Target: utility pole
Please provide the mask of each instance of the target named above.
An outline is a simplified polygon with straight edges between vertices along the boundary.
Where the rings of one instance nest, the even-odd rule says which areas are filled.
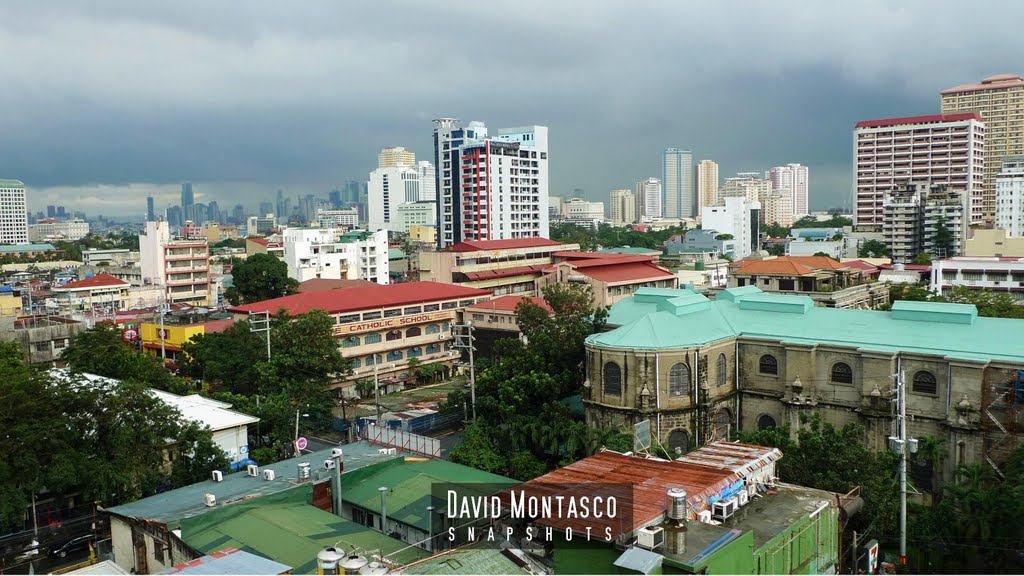
[[[250,333],[266,332],[267,357],[268,361],[271,359],[270,318],[270,314],[268,310],[264,312],[249,312]]]
[[[908,490],[907,477],[908,454],[917,452],[917,440],[913,438],[908,438],[906,406],[906,378],[901,366],[901,358],[897,357],[897,370],[894,376],[895,386],[895,400],[897,404],[894,435],[889,437],[890,449],[899,453],[899,487],[900,504],[899,521],[900,543],[900,564],[905,566],[907,562],[906,543],[907,497]]]
[[[377,414],[376,419],[376,424],[379,428],[381,424],[381,407],[379,399],[379,364],[381,359],[379,356],[375,356],[374,369],[374,387],[376,411]]]
[[[469,358],[471,396],[472,418],[476,419],[475,400],[475,374],[474,351],[475,347],[474,343],[475,339],[473,335],[473,325],[469,320],[462,324],[453,324],[453,332],[455,339],[454,348],[461,350],[468,350]]]
[[[161,344],[161,355],[162,361],[166,366],[166,350],[165,337],[166,333],[165,329],[164,320],[166,305],[166,286],[161,283],[161,297],[159,314],[160,318],[160,326],[159,333]]]

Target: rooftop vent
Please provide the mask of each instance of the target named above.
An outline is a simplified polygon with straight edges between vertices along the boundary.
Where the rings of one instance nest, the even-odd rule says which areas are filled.
[[[214,470],[212,473],[212,480],[215,482],[219,482],[223,481],[223,472],[219,470]]]
[[[205,493],[203,499],[205,507],[212,507],[216,506],[216,496],[211,493]]]

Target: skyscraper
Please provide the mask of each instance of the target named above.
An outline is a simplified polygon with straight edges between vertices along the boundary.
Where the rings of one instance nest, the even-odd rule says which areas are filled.
[[[1024,236],[1024,156],[1012,156],[1003,158],[1001,171],[996,179],[996,194],[995,227],[1007,231],[1007,235],[1016,237]]]
[[[789,196],[794,219],[809,214],[809,203],[808,190],[809,172],[807,167],[797,163],[791,163],[784,166],[770,168],[769,175],[774,192]]]
[[[663,197],[662,210],[664,218],[691,218],[696,216],[696,199],[694,185],[693,162],[692,153],[688,150],[669,148],[664,151],[663,162]]]
[[[335,189],[330,192],[328,196],[330,206],[333,210],[342,207],[342,193],[340,189]]]
[[[609,213],[609,218],[613,225],[620,226],[627,224],[631,224],[636,222],[636,197],[633,191],[628,189],[617,189],[610,192]]]
[[[189,181],[182,184],[181,191],[181,198],[182,216],[185,221],[190,220],[195,221],[196,217],[194,207],[194,198],[192,185]]]
[[[416,163],[416,167],[419,174],[419,201],[436,201],[437,193],[436,171],[434,165],[427,161],[420,161]]]
[[[636,212],[636,218],[638,221],[659,219],[663,216],[662,205],[663,194],[662,183],[659,179],[652,177],[637,182],[635,186]]]
[[[442,248],[467,240],[492,240],[537,237],[547,237],[549,230],[548,195],[548,127],[536,125],[498,130],[497,136],[489,136],[486,126],[482,122],[473,121],[463,128],[452,118],[435,119],[434,135],[438,206],[438,247]]]
[[[978,113],[965,113],[882,119],[857,122],[854,132],[854,226],[861,231],[881,231],[883,223],[883,202],[886,194],[901,184],[947,184],[951,190],[963,192],[964,214],[968,225],[984,222],[983,177],[987,147],[987,128]]]
[[[700,161],[697,167],[697,215],[700,215],[702,207],[709,206],[707,207],[719,205],[719,169],[718,164],[711,160],[706,159]]]
[[[46,210],[47,214],[47,218],[56,218],[56,209],[55,205],[48,205]]]
[[[154,198],[151,196],[147,196],[147,204],[146,221],[155,221]]]
[[[283,190],[278,189],[276,195],[276,210],[275,215],[280,219],[287,219],[288,215],[288,207],[285,198],[283,194]]]
[[[275,214],[274,206],[272,202],[264,201],[259,204],[257,215],[261,217],[266,217],[266,216]],[[237,205],[235,209],[241,209],[244,219],[244,209],[241,205]]]
[[[962,85],[941,91],[941,112],[945,115],[968,112],[979,113],[985,128],[983,185],[978,202],[980,208],[971,214],[972,223],[991,222],[995,215],[996,178],[1002,168],[1001,163],[1004,157],[1024,154],[1024,78],[1010,74],[1001,74],[986,78],[979,83]]]
[[[0,244],[28,244],[28,217],[26,195],[24,184],[17,180],[0,180]]]
[[[386,147],[381,150],[378,155],[378,168],[383,168],[400,166],[413,166],[416,162],[414,153],[402,147]]]
[[[368,227],[375,231],[383,228],[398,231],[397,208],[402,204],[418,201],[420,194],[420,172],[411,165],[399,164],[392,166],[379,167],[369,173],[368,190]]]

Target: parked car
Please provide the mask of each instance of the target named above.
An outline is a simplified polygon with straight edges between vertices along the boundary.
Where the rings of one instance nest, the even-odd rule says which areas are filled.
[[[95,544],[96,538],[93,534],[89,534],[80,536],[68,541],[62,545],[51,549],[49,555],[54,558],[63,558],[72,553],[88,549],[91,544]]]
[[[24,546],[23,546],[19,552],[15,555],[14,560],[16,562],[23,562],[33,560],[38,557],[43,550],[38,541],[34,540]]]

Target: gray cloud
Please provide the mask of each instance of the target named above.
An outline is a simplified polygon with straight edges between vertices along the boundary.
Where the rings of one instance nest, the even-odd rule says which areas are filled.
[[[242,201],[250,208],[280,187],[291,193],[324,193],[348,177],[364,179],[382,145],[404,145],[426,159],[431,155],[431,117],[444,116],[484,120],[491,128],[540,122],[551,127],[551,194],[566,194],[578,186],[594,199],[606,199],[607,191],[660,172],[660,151],[669,145],[691,148],[697,157],[719,160],[722,176],[793,161],[811,165],[813,208],[843,205],[849,192],[851,129],[860,118],[936,113],[939,89],[1002,72],[1021,72],[1013,25],[1024,10],[1015,2],[989,2],[985,11],[965,11],[951,2],[866,0],[859,2],[555,2],[536,0],[514,3],[383,1],[363,4],[330,2],[163,3],[67,1],[42,3],[8,3],[0,6],[0,71],[6,89],[0,91],[0,177],[22,178],[32,189],[34,209],[58,200],[98,214],[141,214],[147,189],[172,202],[179,181],[190,180],[223,206]],[[981,20],[996,12],[1004,18]]]

